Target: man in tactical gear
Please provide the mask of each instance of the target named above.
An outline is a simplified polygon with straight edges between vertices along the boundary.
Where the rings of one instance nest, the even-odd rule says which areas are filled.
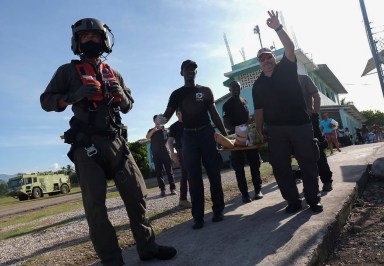
[[[89,227],[90,236],[96,252],[100,258],[103,265],[124,265],[121,249],[118,244],[116,233],[108,217],[105,201],[106,197],[107,179],[113,179],[124,203],[129,217],[133,235],[137,245],[137,250],[141,260],[149,260],[154,258],[166,260],[175,256],[177,251],[172,247],[156,245],[154,232],[146,218],[146,205],[145,198],[147,193],[144,180],[127,146],[126,128],[121,122],[120,112],[127,113],[132,107],[133,101],[130,90],[126,86],[120,73],[101,62],[104,53],[108,54],[113,50],[109,35],[113,36],[108,26],[97,19],[87,18],[78,21],[72,27],[72,50],[81,60],[74,60],[59,67],[40,99],[42,108],[46,111],[63,112],[68,105],[72,105],[73,116],[70,122],[71,127],[64,135],[65,142],[71,144],[71,149],[68,155],[75,165],[81,188],[84,208]]]

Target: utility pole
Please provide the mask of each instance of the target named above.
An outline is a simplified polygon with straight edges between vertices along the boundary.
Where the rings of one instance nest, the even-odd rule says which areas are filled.
[[[260,30],[258,25],[257,24],[254,28],[254,34],[258,34],[260,42],[261,48],[263,48],[262,42],[260,34]]]
[[[369,22],[368,17],[365,6],[364,0],[359,0],[364,21],[366,31],[371,51],[375,64],[379,78],[380,83],[383,95],[384,97],[384,81],[383,72],[381,64],[382,63],[380,59],[376,44],[376,42],[373,38],[372,33]]]

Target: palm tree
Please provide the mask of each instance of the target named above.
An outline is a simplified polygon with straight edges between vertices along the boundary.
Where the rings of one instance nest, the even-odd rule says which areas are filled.
[[[340,102],[340,105],[354,105],[354,102],[352,101],[347,101],[346,98],[342,98]]]
[[[67,175],[70,176],[74,173],[74,169],[73,168],[71,165],[67,165],[65,169]]]

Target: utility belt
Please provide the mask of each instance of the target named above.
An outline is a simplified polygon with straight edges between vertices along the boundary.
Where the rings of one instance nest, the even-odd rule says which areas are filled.
[[[194,128],[184,128],[184,131],[190,131],[194,132],[204,129],[209,126],[211,125],[209,124],[207,124],[200,127]]]
[[[92,140],[92,136],[96,135],[99,136],[104,136],[108,137],[112,140],[121,137],[125,144],[127,141],[127,127],[121,124],[119,128],[111,129],[109,130],[97,131],[91,128],[73,116],[70,121],[70,128],[64,134],[64,142],[70,144],[71,144],[71,148],[67,155],[74,164],[74,150],[79,147],[83,147],[85,149],[87,156],[95,160],[96,162],[104,171],[107,179],[112,179],[117,170],[119,170],[124,164],[123,156],[118,160],[120,160],[117,166],[113,170],[103,156],[102,152]],[[130,153],[127,145],[124,144],[125,148],[125,154],[123,155],[128,155]]]

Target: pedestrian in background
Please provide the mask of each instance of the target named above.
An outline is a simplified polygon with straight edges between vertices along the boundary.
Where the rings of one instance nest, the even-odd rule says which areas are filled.
[[[318,140],[319,148],[319,159],[317,163],[320,179],[323,184],[322,191],[328,192],[333,189],[332,184],[333,180],[332,177],[333,173],[330,169],[325,152],[325,148],[327,147],[327,141],[321,132],[319,122],[319,115],[321,102],[321,98],[318,91],[317,87],[312,80],[308,75],[298,75],[298,79],[302,89],[307,108],[307,111],[310,117],[314,133],[314,137]]]
[[[174,180],[174,175],[172,165],[172,161],[169,149],[167,145],[168,135],[167,130],[164,126],[159,123],[157,119],[157,115],[154,115],[153,120],[155,126],[147,131],[146,138],[150,140],[151,144],[151,150],[152,156],[154,163],[156,176],[160,190],[160,196],[164,197],[166,194],[165,181],[163,175],[163,170],[164,168],[167,176],[170,188],[171,195],[177,195],[176,188]]]
[[[328,113],[323,113],[322,115],[322,119],[320,123],[320,130],[321,128],[323,134],[326,138],[328,143],[328,150],[329,148],[331,154],[333,154],[333,144],[339,152],[341,152],[340,148],[340,144],[339,144],[336,131],[337,129],[337,122],[333,119],[329,117]]]
[[[254,188],[254,195],[253,199],[256,200],[263,198],[263,195],[261,191],[262,181],[260,173],[260,155],[257,149],[253,149],[251,150],[247,150],[231,151],[231,165],[235,172],[238,187],[242,195],[242,199],[243,203],[248,203],[252,201],[248,191],[248,187],[244,169],[246,158],[250,167],[252,181]],[[249,108],[248,103],[244,98],[240,97],[240,91],[241,89],[240,84],[234,80],[229,83],[229,90],[231,94],[231,98],[226,101],[223,106],[223,118],[224,124],[228,131],[228,134],[234,134],[236,126],[252,123],[253,121],[249,114]]]
[[[174,163],[180,165],[181,172],[180,185],[180,193],[179,206],[189,208],[193,205],[189,202],[187,198],[188,190],[188,174],[185,165],[183,157],[183,135],[184,129],[182,119],[182,113],[178,110],[176,114],[178,121],[174,122],[169,128],[168,141],[168,146],[171,153],[171,157]],[[176,148],[176,154],[174,151]]]

